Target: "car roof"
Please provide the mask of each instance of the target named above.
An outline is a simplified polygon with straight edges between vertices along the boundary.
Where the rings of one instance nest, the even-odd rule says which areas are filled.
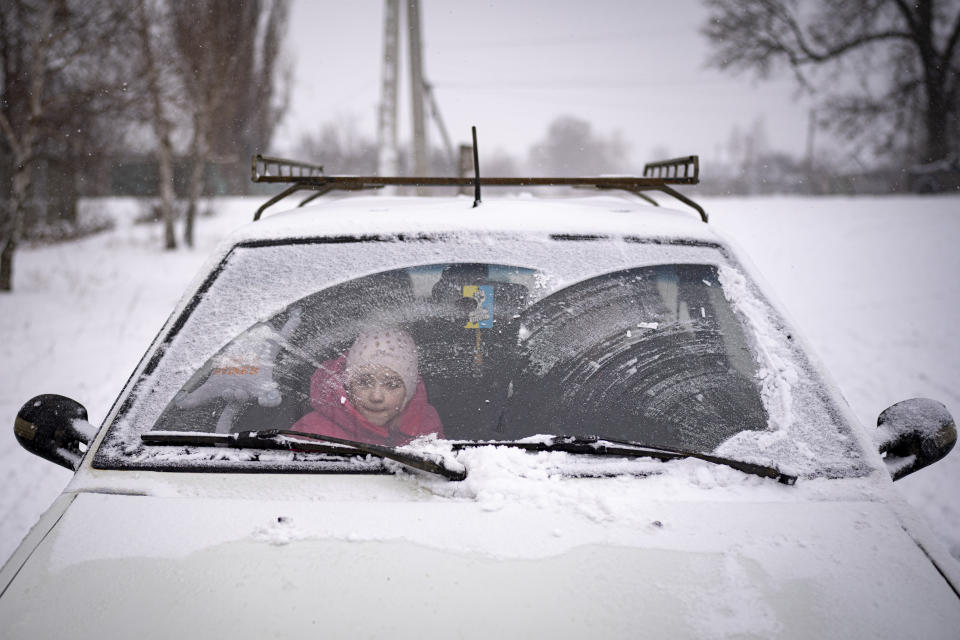
[[[325,237],[472,232],[517,232],[550,234],[634,236],[675,241],[722,243],[717,234],[692,211],[681,211],[653,206],[633,196],[603,195],[586,197],[548,198],[521,194],[511,197],[492,197],[474,207],[472,198],[467,196],[445,197],[350,196],[326,199],[322,202],[274,214],[239,228],[226,238],[225,244],[230,246],[251,241]]]

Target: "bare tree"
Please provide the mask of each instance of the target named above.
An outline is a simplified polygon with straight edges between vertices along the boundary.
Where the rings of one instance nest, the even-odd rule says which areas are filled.
[[[279,37],[285,27],[286,1],[244,3],[240,5],[222,0],[196,0],[188,5],[172,3],[170,9],[172,35],[187,108],[191,115],[192,133],[189,151],[192,165],[188,185],[188,199],[183,237],[186,244],[192,247],[194,221],[198,201],[204,189],[204,174],[212,152],[245,160],[253,150],[263,151],[280,113],[270,110],[276,81],[273,75],[279,51]],[[254,149],[244,149],[252,143]]]
[[[534,172],[542,175],[559,176],[572,176],[623,172],[627,156],[627,147],[616,135],[608,138],[594,134],[589,122],[572,116],[561,116],[550,124],[544,140],[534,145],[530,151],[530,163]]]
[[[158,164],[161,220],[164,226],[164,247],[169,250],[177,248],[174,224],[176,215],[173,165],[174,159],[174,112],[182,92],[172,65],[172,59],[166,54],[171,48],[167,23],[167,8],[163,3],[152,0],[138,0],[135,10],[136,16],[136,32],[138,40],[142,77],[149,105],[148,120],[157,141],[156,155]]]
[[[13,259],[27,219],[37,161],[45,147],[54,149],[58,138],[63,140],[70,125],[82,134],[84,118],[103,108],[104,97],[119,89],[118,75],[112,67],[118,58],[110,56],[115,47],[108,37],[124,21],[124,13],[118,3],[106,1],[95,3],[66,0],[6,0],[0,4],[0,150],[0,173],[5,179],[0,198],[0,291],[12,291]]]
[[[51,3],[46,6],[31,6],[18,2],[5,7],[0,16],[3,41],[3,108],[0,112],[0,126],[13,160],[11,192],[12,200],[4,207],[2,228],[0,228],[0,291],[12,291],[12,263],[15,250],[22,234],[37,144],[44,111],[44,91],[52,48],[65,36],[66,26],[58,17],[60,8]]]
[[[286,28],[288,13],[288,0],[249,0],[241,4],[226,2],[227,9],[232,13],[234,39],[216,45],[225,56],[227,47],[235,58],[230,84],[229,98],[220,105],[210,131],[209,152],[223,162],[232,164],[232,171],[226,176],[233,190],[242,191],[249,187],[246,168],[253,153],[266,151],[278,123],[287,108],[290,82],[289,68],[284,65],[281,44]]]
[[[156,137],[161,197],[161,216],[164,221],[166,247],[175,248],[173,167],[176,142],[185,143],[190,162],[183,240],[192,247],[199,198],[204,193],[206,173],[211,160],[229,168],[227,179],[237,191],[246,187],[243,168],[252,152],[264,150],[287,101],[276,75],[279,65],[281,37],[286,26],[287,0],[250,0],[239,4],[223,0],[195,0],[187,4],[165,0],[138,0],[137,11],[142,87],[150,108],[145,115]],[[278,89],[284,98],[277,99]]]
[[[329,174],[337,174],[372,175],[376,173],[378,162],[378,152],[375,140],[362,134],[358,129],[356,117],[339,117],[335,122],[323,123],[315,133],[306,133],[301,136],[294,155],[304,160],[321,164]]]
[[[234,5],[217,0],[198,0],[188,5],[170,5],[172,35],[177,59],[177,64],[192,122],[192,133],[189,151],[191,166],[188,185],[188,201],[184,222],[183,238],[186,245],[193,247],[194,222],[199,200],[204,188],[204,175],[209,157],[209,142],[213,122],[228,93],[239,62],[235,49],[239,40],[237,13]]]
[[[804,0],[705,0],[711,15],[702,30],[713,46],[711,64],[722,69],[751,70],[765,78],[781,64],[790,68],[803,88],[811,90],[818,86],[829,91],[825,106],[839,131],[854,139],[869,131],[871,138],[880,138],[877,151],[887,152],[917,147],[916,160],[927,162],[945,158],[960,138],[960,7],[957,3],[937,0]],[[911,144],[919,131],[922,144]]]

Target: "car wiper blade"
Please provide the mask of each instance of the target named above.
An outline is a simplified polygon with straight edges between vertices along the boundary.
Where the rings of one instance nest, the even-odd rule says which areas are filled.
[[[497,441],[470,441],[458,442],[453,445],[454,450],[485,445],[508,446],[533,451],[558,451],[578,454],[602,456],[655,458],[664,461],[688,458],[694,458],[736,469],[742,472],[776,480],[782,484],[791,485],[796,484],[797,476],[784,473],[773,467],[703,453],[643,445],[638,443],[594,436],[581,436],[560,435],[541,440]]]
[[[299,431],[280,429],[248,431],[227,434],[196,432],[154,431],[141,434],[141,440],[146,444],[158,445],[221,446],[236,448],[281,449],[338,454],[350,454],[363,453],[393,460],[407,466],[458,481],[466,479],[466,471],[463,466],[438,454],[408,450],[400,450],[385,446]],[[330,444],[339,445],[333,448]]]

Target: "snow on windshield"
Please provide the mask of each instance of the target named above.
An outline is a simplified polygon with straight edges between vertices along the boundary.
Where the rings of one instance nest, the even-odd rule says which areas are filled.
[[[839,424],[843,421],[836,411],[823,415],[832,409],[822,387],[810,382],[817,377],[809,362],[791,346],[792,337],[785,326],[761,300],[741,272],[728,266],[720,268],[720,279],[726,297],[745,320],[755,338],[763,403],[769,414],[769,428],[763,431],[739,432],[717,448],[716,454],[751,461],[782,460],[781,471],[804,473],[813,468],[819,468],[825,475],[842,476],[848,468],[858,466],[859,453],[851,433],[827,427],[830,423]]]
[[[318,242],[237,248],[174,334],[167,336],[155,361],[142,375],[97,456],[97,466],[268,465],[281,468],[331,464],[327,454],[193,450],[179,457],[168,448],[141,445],[139,435],[148,430],[228,433],[279,428],[392,446],[429,434],[454,439],[513,440],[539,433],[592,435],[737,457],[801,474],[851,475],[863,472],[856,447],[806,361],[786,339],[782,323],[716,247],[637,242],[630,239],[519,238],[507,235],[446,236],[426,239]]]

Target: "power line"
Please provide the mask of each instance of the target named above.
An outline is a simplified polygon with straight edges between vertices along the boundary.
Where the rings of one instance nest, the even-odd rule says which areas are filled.
[[[572,44],[597,43],[602,44],[627,41],[634,42],[641,44],[652,39],[659,39],[668,38],[674,41],[679,37],[676,33],[653,32],[644,33],[640,32],[618,32],[610,34],[557,36],[546,38],[525,38],[521,40],[507,40],[476,42],[470,42],[434,40],[430,43],[430,47],[439,46],[449,50],[462,49],[482,49],[512,47],[566,46]]]
[[[664,106],[664,102],[649,99],[614,102],[608,100],[600,101],[583,96],[578,99],[564,99],[561,103],[554,97],[528,92],[514,92],[508,102],[521,102],[548,105],[556,107],[561,106],[565,108],[584,107],[599,110],[624,111],[628,110],[634,112],[643,109],[654,111],[662,111],[667,108],[671,113],[688,112],[694,114],[703,113],[703,103],[674,96],[662,96],[671,100],[668,107]],[[501,90],[489,89],[481,92],[503,94]],[[777,112],[781,108],[766,108],[765,111],[771,113]]]
[[[690,81],[661,80],[632,83],[592,82],[588,80],[574,84],[538,83],[524,81],[512,82],[467,83],[453,82],[449,83],[441,82],[433,82],[433,87],[440,90],[459,91],[478,91],[483,92],[507,90],[512,91],[540,91],[544,90],[559,91],[576,91],[588,89],[599,89],[622,90],[645,89],[653,87],[673,87],[686,86],[699,88],[706,87],[729,87],[730,83],[720,81],[709,83]]]

